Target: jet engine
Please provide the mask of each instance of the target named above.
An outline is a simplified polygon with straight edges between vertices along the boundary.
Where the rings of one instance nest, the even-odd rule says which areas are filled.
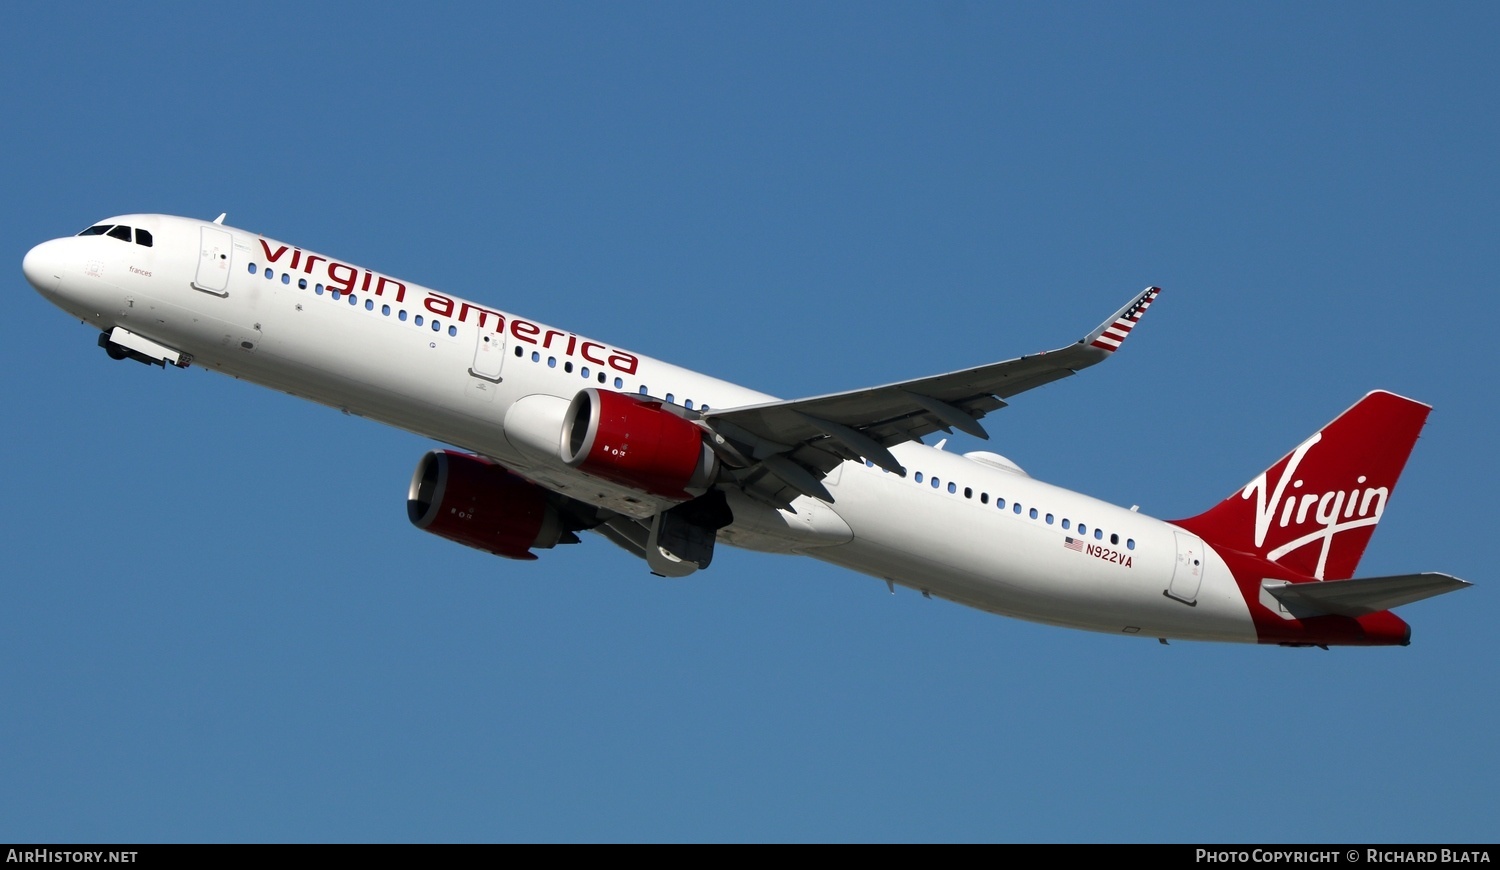
[[[566,530],[557,509],[548,500],[549,492],[483,457],[451,451],[432,451],[422,458],[412,478],[407,505],[409,518],[417,528],[466,545],[504,557],[523,560],[537,559],[530,548],[551,548],[560,542],[575,542],[577,538]]]
[[[718,470],[718,458],[706,444],[700,427],[665,407],[662,401],[590,388],[576,394],[564,419],[561,446],[562,459],[569,465],[597,477],[667,498],[687,500],[708,491]]]

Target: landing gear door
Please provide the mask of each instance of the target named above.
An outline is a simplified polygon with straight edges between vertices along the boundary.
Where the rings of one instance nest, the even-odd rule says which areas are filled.
[[[232,235],[227,231],[213,227],[201,227],[200,254],[196,276],[192,284],[195,289],[218,296],[224,297],[228,295],[227,289],[232,261]]]
[[[1166,596],[1190,605],[1194,605],[1203,579],[1205,547],[1197,536],[1181,531],[1175,531],[1177,551],[1173,574],[1168,589],[1164,591]]]

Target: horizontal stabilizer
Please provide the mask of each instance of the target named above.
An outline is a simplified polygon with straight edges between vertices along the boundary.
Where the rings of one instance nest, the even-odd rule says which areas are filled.
[[[1289,607],[1295,605],[1322,613],[1355,617],[1385,610],[1473,585],[1468,582],[1446,574],[1430,572],[1426,573],[1267,586],[1266,591]]]

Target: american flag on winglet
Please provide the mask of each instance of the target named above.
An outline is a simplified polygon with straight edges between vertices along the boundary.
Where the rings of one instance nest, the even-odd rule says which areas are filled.
[[[1075,539],[1070,536],[1065,537],[1064,546],[1068,549],[1079,552],[1083,552],[1083,541],[1079,539]]]
[[[1158,294],[1159,288],[1152,287],[1143,293],[1129,309],[1104,330],[1102,334],[1092,342],[1091,346],[1110,352],[1115,351],[1122,343]]]

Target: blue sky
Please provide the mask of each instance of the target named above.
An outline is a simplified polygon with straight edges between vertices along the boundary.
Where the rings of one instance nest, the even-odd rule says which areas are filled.
[[[1500,817],[1494,591],[1485,542],[1494,528],[1497,124],[1496,11],[1487,4],[657,4],[18,5],[0,36],[11,316],[3,319],[6,568],[0,575],[0,841],[841,841],[1494,842]],[[1392,389],[1436,407],[1363,563],[1365,575],[1442,569],[1477,587],[1402,609],[1415,632],[1409,649],[1294,650],[1134,640],[1007,621],[811,561],[723,550],[708,573],[667,582],[597,536],[526,565],[488,557],[411,529],[402,504],[411,470],[431,442],[218,375],[113,362],[21,278],[24,251],[108,215],[140,211],[216,217],[243,227],[787,397],[849,389],[1011,357],[1072,342],[1148,283],[1165,291],[1125,350],[1105,366],[1022,397],[987,421],[994,448],[1037,476],[1166,518],[1193,514],[1222,498],[1372,388]]]

